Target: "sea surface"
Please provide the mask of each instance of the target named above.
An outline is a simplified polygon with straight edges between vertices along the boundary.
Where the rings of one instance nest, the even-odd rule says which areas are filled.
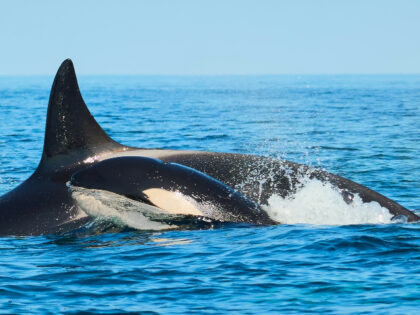
[[[224,313],[253,314],[331,313],[418,314],[420,309],[420,224],[386,221],[373,224],[360,218],[357,225],[350,218],[361,215],[360,210],[345,209],[335,203],[330,188],[314,184],[279,208],[288,210],[288,218],[299,218],[298,222],[275,226],[227,225],[217,229],[143,232],[131,229],[100,234],[85,232],[35,237],[0,237],[0,313],[76,314],[119,313],[147,314]],[[373,76],[121,76],[79,77],[80,90],[93,115],[114,140],[131,146],[260,154],[320,167],[365,185],[420,213],[420,76]],[[32,174],[41,156],[48,99],[53,77],[0,77],[0,194],[6,193]],[[341,225],[331,219],[336,212],[343,214]],[[313,211],[321,211],[322,215],[311,216]]]

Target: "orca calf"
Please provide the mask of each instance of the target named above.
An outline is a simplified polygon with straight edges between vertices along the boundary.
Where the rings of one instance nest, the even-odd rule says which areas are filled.
[[[175,163],[167,163],[152,158],[133,156],[107,159],[77,172],[71,177],[70,183],[71,187],[79,187],[112,192],[141,202],[155,206],[168,213],[178,215],[194,215],[222,222],[232,222],[236,223],[249,222],[256,224],[276,224],[260,206],[237,191],[215,179],[194,169]]]
[[[50,96],[48,108],[43,152],[40,163],[35,171],[27,180],[11,191],[0,197],[0,235],[37,235],[63,233],[81,227],[90,220],[73,199],[66,184],[77,171],[104,160],[124,156],[138,156],[155,158],[166,162],[177,163],[194,169],[210,176],[240,192],[244,196],[261,205],[267,204],[268,198],[274,194],[285,197],[293,193],[299,185],[299,179],[304,175],[330,183],[350,197],[354,194],[358,194],[364,202],[376,201],[395,216],[405,216],[408,221],[416,221],[420,219],[417,215],[397,203],[366,187],[336,175],[292,162],[252,155],[208,152],[134,148],[117,143],[106,134],[90,113],[80,93],[72,61],[68,59],[62,63],[55,77]]]

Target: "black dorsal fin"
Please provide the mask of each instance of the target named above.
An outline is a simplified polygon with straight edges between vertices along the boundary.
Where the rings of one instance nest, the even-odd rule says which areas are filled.
[[[67,164],[76,162],[81,159],[93,154],[105,151],[125,147],[111,139],[99,125],[89,111],[82,97],[79,89],[73,64],[70,59],[66,59],[59,68],[54,80],[50,96],[47,115],[45,135],[43,153],[39,168],[43,169],[48,165],[48,161],[58,156],[65,157],[63,163]]]

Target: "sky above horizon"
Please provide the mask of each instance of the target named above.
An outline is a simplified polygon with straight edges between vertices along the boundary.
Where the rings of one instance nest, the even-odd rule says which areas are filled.
[[[330,1],[314,0],[277,1],[266,0],[256,1],[237,0],[223,1],[218,0],[206,1],[169,0],[139,1],[74,0],[70,2],[45,0],[41,1],[0,1],[0,75],[23,75],[54,74],[61,62],[68,57],[72,59],[79,74],[297,74],[420,74],[420,1],[410,0],[395,1],[375,0]]]

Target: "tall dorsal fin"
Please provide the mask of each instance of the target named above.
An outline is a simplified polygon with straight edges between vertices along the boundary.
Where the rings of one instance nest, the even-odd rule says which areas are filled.
[[[82,158],[102,151],[125,147],[111,139],[99,125],[89,111],[81,95],[78,85],[76,75],[72,61],[67,58],[61,65],[57,72],[53,83],[48,106],[45,135],[43,153],[39,168],[45,168],[49,160],[57,156],[65,156],[63,163],[70,163],[77,162],[76,156]]]

